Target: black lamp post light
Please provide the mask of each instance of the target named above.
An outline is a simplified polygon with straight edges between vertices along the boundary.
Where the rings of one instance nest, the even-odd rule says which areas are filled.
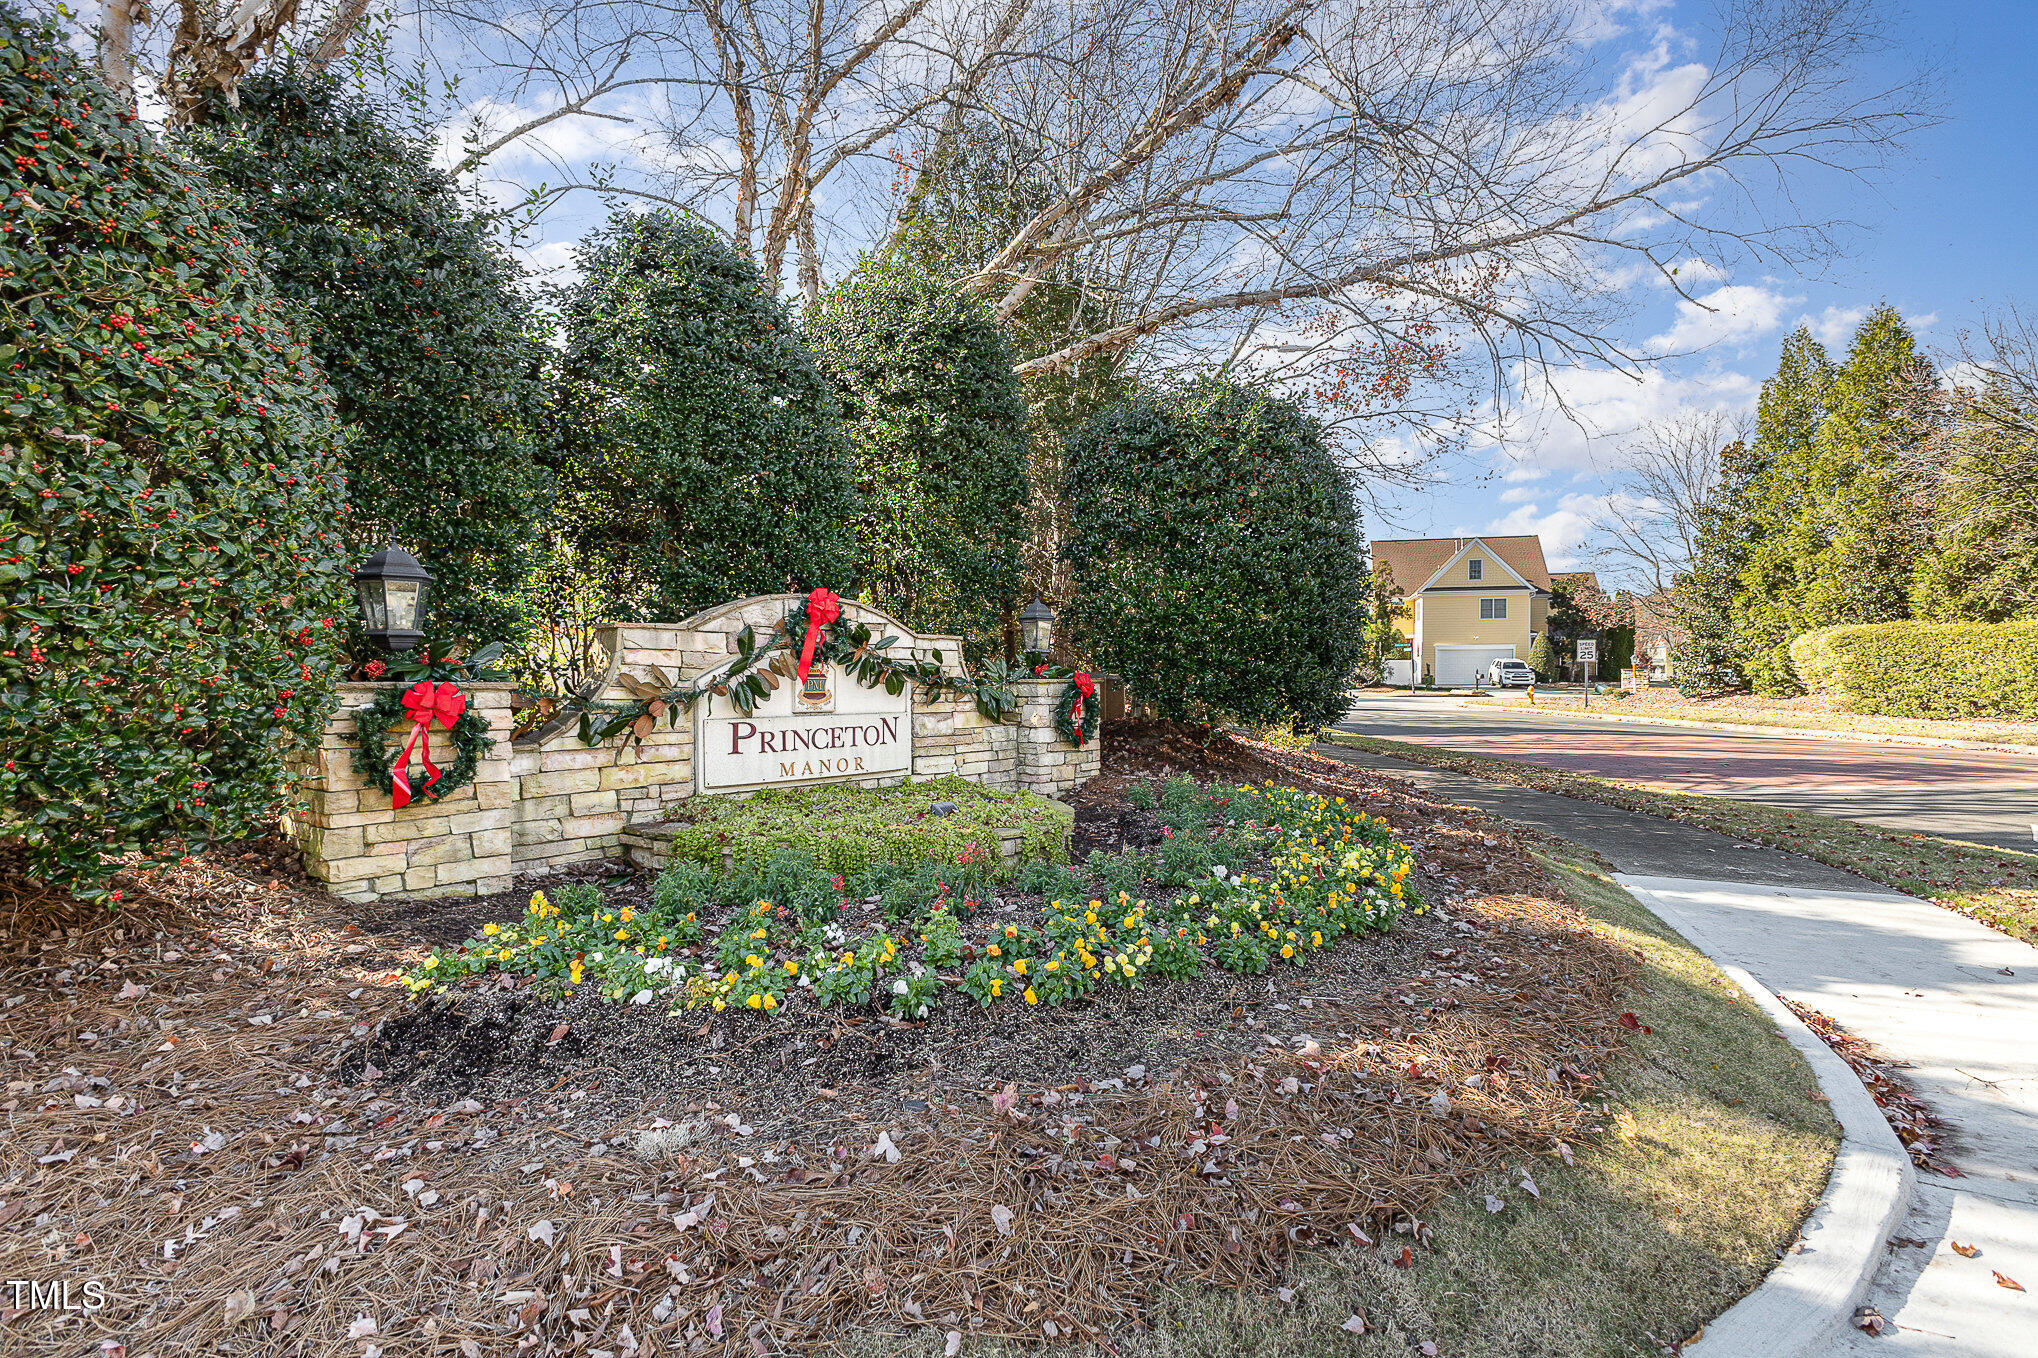
[[[1022,651],[1040,656],[1044,660],[1051,651],[1055,616],[1037,596],[1020,614],[1018,619]]]
[[[352,573],[365,621],[364,632],[373,644],[385,652],[398,653],[414,648],[424,639],[423,624],[434,579],[412,555],[390,542]]]

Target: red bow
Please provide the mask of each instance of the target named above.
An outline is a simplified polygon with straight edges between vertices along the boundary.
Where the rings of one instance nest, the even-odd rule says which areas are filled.
[[[815,588],[807,597],[807,624],[798,671],[800,682],[805,683],[822,626],[835,622],[841,615],[841,606],[838,596],[825,588]]]
[[[467,709],[467,699],[454,683],[422,680],[403,694],[402,706],[415,724],[399,761],[391,767],[392,807],[400,810],[414,798],[408,775],[412,750],[422,742],[422,758],[428,777],[417,791],[429,796],[431,788],[443,775],[429,758],[429,728],[434,721],[450,731]]]
[[[1096,686],[1093,678],[1086,673],[1078,672],[1072,677],[1072,682],[1078,691],[1078,696],[1071,706],[1071,722],[1077,733],[1077,743],[1081,744],[1081,729],[1083,718],[1084,700],[1094,695]]]

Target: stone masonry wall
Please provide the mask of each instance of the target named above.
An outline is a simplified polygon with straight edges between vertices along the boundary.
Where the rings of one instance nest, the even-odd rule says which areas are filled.
[[[1002,729],[1016,739],[1016,787],[1049,796],[1064,796],[1098,773],[1101,767],[1101,739],[1093,739],[1081,748],[1071,747],[1055,730],[1054,717],[1067,681],[1055,680],[1026,680],[1013,685],[1022,706],[1018,723]]]
[[[471,785],[441,802],[391,810],[387,790],[368,789],[352,771],[354,708],[388,685],[347,684],[320,748],[296,768],[305,807],[286,820],[310,871],[347,899],[486,894],[509,887],[514,874],[621,856],[625,825],[655,820],[694,794],[693,718],[683,713],[674,726],[661,718],[639,743],[622,734],[591,748],[580,743],[574,718],[511,743],[510,685],[466,683],[470,702],[488,717],[498,742]],[[967,697],[915,703],[912,762],[915,779],[959,775],[995,788],[1065,795],[1099,770],[1098,744],[1071,750],[1052,730],[1062,682],[1028,680],[1015,686],[1022,707],[1017,724],[987,722]],[[597,704],[631,702],[627,679],[669,690],[728,660],[746,623],[761,636],[799,600],[785,594],[714,608],[678,624],[611,624],[600,635],[611,661],[594,694]],[[844,614],[899,633],[923,657],[938,649],[949,671],[961,673],[961,643],[956,637],[914,636],[880,613],[845,600]],[[435,727],[435,761],[450,741]],[[861,780],[868,787],[899,781],[895,775]]]
[[[435,802],[419,801],[399,812],[392,808],[388,787],[372,787],[353,767],[356,711],[382,691],[407,685],[347,683],[339,685],[339,702],[319,746],[294,762],[300,805],[283,818],[283,827],[301,849],[307,872],[344,899],[364,902],[386,896],[482,896],[508,888],[513,879],[512,826],[515,789],[511,777],[512,684],[462,684],[471,708],[488,719],[495,746],[479,760],[474,781]],[[433,761],[443,768],[454,758],[450,738],[442,728],[432,727]],[[413,727],[401,722],[390,727],[391,759],[400,752]]]

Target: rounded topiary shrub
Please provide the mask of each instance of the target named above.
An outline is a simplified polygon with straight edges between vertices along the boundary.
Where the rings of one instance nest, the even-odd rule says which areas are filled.
[[[702,223],[675,211],[620,216],[589,236],[579,252],[583,277],[564,299],[560,406],[565,528],[598,563],[649,582],[651,615],[676,620],[714,603],[745,595],[847,586],[855,566],[853,473],[830,385],[778,302],[764,293],[754,265]]]
[[[242,82],[237,109],[215,99],[187,141],[215,178],[242,193],[249,237],[280,295],[304,308],[307,342],[333,384],[339,416],[353,434],[347,454],[349,551],[355,561],[392,537],[416,552],[436,578],[430,627],[434,637],[503,638],[517,628],[517,610],[505,600],[535,563],[550,481],[533,456],[545,409],[544,347],[533,331],[533,309],[519,291],[520,272],[488,213],[432,162],[432,144],[404,130],[400,111],[376,106],[332,78],[287,67]]]
[[[1343,714],[1347,682],[1364,649],[1368,584],[1352,484],[1324,442],[1321,427],[1290,402],[1256,389],[1215,379],[1143,396],[1094,420],[1069,438],[1065,487],[1070,525],[1064,551],[1074,587],[1063,614],[1097,663],[1123,676],[1133,698],[1172,719],[1208,715],[1317,725]]]
[[[341,504],[340,433],[329,388],[283,315],[227,195],[159,148],[49,26],[0,8],[0,334],[0,459],[8,489],[0,504],[0,839],[10,869],[93,895],[108,876],[105,852],[156,853],[256,831],[278,805],[287,753],[318,738],[331,695],[334,622],[345,602],[335,526]]]
[[[985,306],[900,267],[869,264],[830,293],[808,319],[809,334],[842,406],[857,465],[859,578],[879,605],[918,630],[955,633],[979,642],[997,632],[1003,611],[1020,591],[1028,493],[1026,408],[1010,345]]]

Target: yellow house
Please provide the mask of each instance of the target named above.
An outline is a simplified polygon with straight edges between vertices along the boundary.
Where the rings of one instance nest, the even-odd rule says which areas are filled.
[[[1377,541],[1372,544],[1373,565],[1390,569],[1403,603],[1396,617],[1396,629],[1411,640],[1422,672],[1444,688],[1480,683],[1493,659],[1527,658],[1533,643],[1546,630],[1551,581],[1539,538],[1531,535]]]

